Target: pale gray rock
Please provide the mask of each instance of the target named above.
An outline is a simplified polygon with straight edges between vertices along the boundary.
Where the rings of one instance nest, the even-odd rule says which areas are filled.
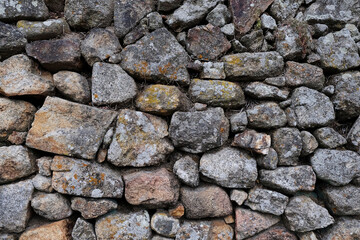
[[[279,162],[277,163],[280,165],[293,166],[299,164],[299,157],[301,153],[302,149],[302,140],[300,132],[297,128],[280,128],[275,130],[272,134],[272,146],[276,151],[278,155]]]
[[[355,218],[346,217],[342,217],[337,219],[336,220],[336,221],[332,226],[321,231],[322,236],[321,240],[332,240],[337,238],[340,239],[344,239],[355,240],[355,239],[360,237],[360,220]]]
[[[53,191],[52,184],[52,179],[51,177],[47,177],[40,174],[37,174],[33,179],[32,177],[32,181],[34,188],[38,190],[39,191],[45,192],[49,192],[49,193]]]
[[[27,40],[25,35],[15,27],[9,24],[7,24],[0,22],[0,59],[2,60],[12,55],[20,53],[25,49],[25,45],[27,44]],[[2,7],[0,5],[0,13]]]
[[[71,234],[73,240],[97,240],[93,225],[90,223],[86,221],[81,218],[79,218],[77,219]]]
[[[305,63],[299,63],[291,61],[287,61],[286,64],[285,79],[286,77],[286,85],[290,87],[295,87],[304,86],[318,90],[320,90],[324,87],[325,77],[322,69],[316,66]]]
[[[44,156],[45,157],[38,158],[36,161],[37,166],[38,168],[39,174],[43,175],[44,176],[51,176],[51,169],[52,157],[48,157]]]
[[[205,62],[202,64],[203,68],[202,71],[200,73],[200,78],[205,79],[225,79],[226,77],[226,75],[224,69],[224,63],[220,62]]]
[[[211,227],[211,221],[203,221],[197,220],[199,221],[193,221],[185,220],[181,227],[176,235],[176,240],[190,240],[194,239],[199,240],[207,240],[209,236],[209,234]]]
[[[355,122],[349,132],[347,136],[347,140],[351,148],[352,148],[359,153],[360,153],[360,116]]]
[[[159,235],[155,235],[150,239],[153,240],[172,240],[173,238],[164,237]]]
[[[246,112],[242,112],[234,114],[230,117],[230,119],[231,131],[237,133],[235,132],[240,132],[245,130],[248,123]]]
[[[351,35],[355,42],[358,42],[360,39],[360,33],[357,27],[358,26],[353,25],[355,24],[349,24],[349,23],[345,25],[345,28],[349,30],[351,34]]]
[[[273,191],[265,189],[259,188],[255,188],[250,190],[248,197],[245,203],[245,205],[249,207],[253,210],[265,213],[267,213],[279,216],[284,213],[287,203],[288,205],[289,198],[286,196],[280,193]]]
[[[281,22],[289,18],[294,18],[299,8],[304,1],[305,0],[275,0],[273,4],[271,6],[270,11],[271,15],[279,21],[281,21]]]
[[[69,26],[63,17],[58,19],[49,19],[45,21],[32,21],[22,20],[18,21],[16,25],[19,31],[23,33],[26,37],[27,39],[32,41],[37,40],[44,40],[59,37],[64,34],[71,31],[70,30]]]
[[[67,71],[60,71],[53,75],[53,79],[55,87],[67,98],[74,101],[82,103],[86,103],[90,101],[91,97],[90,96],[90,89],[89,84],[86,78],[80,74],[75,72]]]
[[[244,202],[247,199],[248,195],[245,191],[234,189],[232,191],[231,189],[230,196],[230,200],[236,202],[237,204],[237,205],[241,206]]]
[[[199,184],[199,166],[198,162],[194,160],[191,156],[185,156],[176,161],[173,167],[173,171],[182,182],[192,187],[197,187]]]
[[[207,15],[206,20],[210,23],[215,26],[221,27],[228,23],[231,19],[231,14],[226,5],[220,3]]]
[[[336,187],[328,185],[322,189],[322,192],[326,203],[331,212],[336,215],[356,215],[360,214],[360,187],[349,184],[345,186],[340,187]]]
[[[172,217],[168,214],[165,212],[159,211],[154,214],[151,218],[151,228],[157,233],[164,236],[169,237],[175,237],[175,236],[180,228],[180,221],[177,219]]]
[[[306,131],[301,131],[302,147],[301,155],[304,156],[310,155],[312,153],[318,148],[318,143],[316,139],[310,132]]]
[[[267,14],[262,14],[260,19],[261,21],[261,27],[264,29],[268,29],[273,30],[277,28],[276,20],[274,18]]]
[[[269,129],[273,128],[277,128],[285,126],[287,122],[287,119],[284,111],[280,108],[278,104],[274,102],[267,102],[256,105],[246,111],[248,119],[248,126],[255,128]]]
[[[233,23],[228,23],[230,24],[227,24],[222,27],[221,28],[221,32],[226,36],[229,38],[233,38],[233,37],[235,33],[235,28]],[[234,48],[235,50],[236,44],[234,46],[234,41],[235,41],[240,45],[242,46],[240,42],[237,40],[235,40],[231,42],[232,46],[232,48]],[[245,46],[243,49],[245,51],[235,51],[238,52],[245,52],[246,50]],[[240,46],[239,45],[237,49],[239,50]]]
[[[72,212],[69,201],[62,195],[58,193],[41,193],[39,192],[34,195],[31,201],[31,205],[33,209],[37,214],[50,220],[58,220],[66,218],[70,216],[71,216]]]
[[[183,0],[158,0],[158,11],[169,11],[177,8],[182,4]]]
[[[314,131],[314,135],[318,141],[320,147],[327,148],[336,148],[343,145],[347,143],[346,139],[336,131],[332,128],[328,127],[324,127]]]
[[[287,90],[282,90],[275,86],[268,85],[261,82],[255,82],[251,83],[244,89],[245,93],[255,98],[260,99],[281,100],[286,100],[290,92]]]
[[[275,77],[267,78],[264,80],[264,84],[265,83],[275,86],[280,87],[284,87],[286,84],[286,80],[285,76],[278,76],[280,77]]]
[[[262,155],[256,158],[257,164],[257,165],[261,168],[272,170],[276,169],[279,161],[277,152],[272,148],[269,148],[269,151],[267,155]]]
[[[103,215],[112,210],[116,209],[118,206],[117,202],[115,200],[107,199],[95,199],[91,198],[73,197],[71,200],[71,208],[76,211],[79,211],[84,219],[91,219],[96,218]]]
[[[49,17],[49,11],[45,4],[44,0],[22,1],[18,2],[10,0],[5,0],[0,2],[0,21],[6,21],[4,22],[14,21],[22,19],[33,20],[43,20]]]

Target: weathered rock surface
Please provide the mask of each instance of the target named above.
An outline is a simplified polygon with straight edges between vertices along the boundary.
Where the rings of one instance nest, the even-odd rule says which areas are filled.
[[[314,135],[317,139],[320,146],[324,148],[336,148],[343,145],[347,143],[346,139],[337,132],[332,128],[328,127],[324,127],[314,131]]]
[[[151,221],[151,228],[157,233],[164,236],[169,237],[175,237],[175,236],[180,228],[180,221],[170,216],[165,212],[157,212],[152,216]]]
[[[286,196],[280,193],[273,191],[265,189],[259,188],[255,188],[250,190],[248,197],[245,203],[245,205],[249,207],[253,210],[265,213],[268,213],[279,216],[284,213],[286,206],[288,203],[289,198]]]
[[[269,151],[267,155],[260,156],[256,158],[257,163],[260,168],[268,169],[273,170],[277,168],[278,162],[278,155],[276,151],[272,148],[269,148]]]
[[[180,180],[184,183],[192,187],[196,187],[198,186],[200,181],[199,176],[199,163],[190,156],[185,156],[176,161],[173,167],[173,171]]]
[[[20,53],[22,52],[25,47],[27,40],[24,34],[15,27],[9,24],[7,24],[0,22],[0,59],[3,59],[15,54]],[[1,5],[0,8],[1,10]]]
[[[358,186],[349,185],[344,186],[340,187],[336,187],[328,185],[321,190],[324,195],[325,201],[331,212],[336,215],[358,215],[360,212],[360,187]]]
[[[360,153],[360,118],[358,118],[353,125],[349,132],[347,136],[347,140],[350,146],[351,147],[356,151],[359,153]]]
[[[75,197],[71,199],[71,208],[76,211],[79,211],[84,219],[93,219],[105,214],[110,211],[117,208],[118,205],[116,201],[108,199],[90,199],[78,197]]]
[[[58,220],[66,218],[70,216],[71,216],[72,212],[69,201],[62,195],[58,193],[38,193],[36,194],[35,194],[31,201],[31,205],[33,209],[37,214],[50,220]]]
[[[28,230],[21,234],[19,240],[30,240],[34,239],[41,240],[67,240],[71,239],[71,232],[73,224],[73,222],[72,221],[68,219],[64,219],[64,220],[42,225]]]
[[[338,220],[330,227],[323,231],[322,232],[322,239],[326,240],[330,240],[338,238],[339,239],[347,239],[352,240],[360,237],[360,220],[353,218],[346,217],[342,217],[335,220]]]
[[[234,137],[234,142],[233,140],[232,146],[234,146],[247,149],[251,151],[253,151],[260,154],[267,155],[269,152],[271,144],[271,136],[263,133],[259,133],[253,130],[245,130],[244,132],[236,134]]]
[[[231,19],[231,14],[226,5],[220,3],[207,15],[206,19],[209,23],[215,26],[221,27],[228,23]]]
[[[278,104],[274,102],[267,102],[256,105],[246,111],[248,119],[248,126],[255,128],[261,128],[265,129],[282,127],[286,125],[287,121],[287,119],[284,111],[280,108]]]
[[[91,98],[90,93],[90,89],[89,84],[86,78],[80,74],[75,72],[67,71],[60,71],[53,75],[53,79],[55,87],[67,98],[76,102],[85,103],[89,102]]]
[[[283,226],[281,225],[276,225],[272,227],[253,237],[247,239],[250,240],[297,240],[298,238],[295,234],[291,232]]]
[[[45,21],[28,21],[24,20],[18,21],[16,25],[19,31],[22,32],[27,39],[32,41],[37,40],[44,40],[58,37],[65,33],[69,32],[70,31],[69,27],[67,23],[63,18],[58,18],[60,19],[49,19]]]
[[[297,12],[298,9],[304,1],[305,0],[274,0],[274,3],[271,5],[270,12],[274,18],[281,22],[287,19],[292,18],[294,17]]]
[[[47,177],[40,174],[37,174],[33,179],[32,177],[32,182],[35,189],[39,191],[45,192],[49,192],[49,193],[53,191],[52,185],[52,181],[51,177]]]
[[[37,166],[38,168],[39,174],[43,175],[44,176],[51,176],[51,169],[52,157],[48,157],[44,156],[45,157],[38,158],[36,161]]]
[[[74,240],[96,240],[96,235],[92,224],[86,221],[81,218],[77,218],[76,222],[72,231],[71,235]]]
[[[282,100],[286,100],[290,92],[286,90],[282,90],[277,87],[265,84],[261,82],[253,82],[246,86],[245,90],[244,88],[245,93],[255,98],[260,99],[267,99]]]
[[[169,11],[177,8],[182,4],[183,0],[158,0],[158,11]]]
[[[248,123],[247,116],[246,112],[238,112],[240,113],[233,114],[230,118],[231,132],[240,132],[245,130]]]
[[[302,144],[302,149],[301,154],[302,156],[306,156],[314,152],[318,147],[318,143],[316,139],[310,132],[306,131],[301,131],[300,136],[301,134]]]
[[[230,197],[231,201],[233,201],[237,203],[237,205],[241,206],[244,202],[247,199],[248,195],[245,191],[233,189],[232,191],[231,189]]]
[[[202,71],[200,73],[200,78],[203,79],[225,79],[226,77],[226,75],[224,69],[224,63],[222,62],[205,62],[202,64],[203,68]]]
[[[322,69],[316,66],[305,63],[299,63],[291,61],[287,61],[286,64],[285,79],[286,77],[286,85],[293,87],[305,86],[309,88],[314,88],[312,89],[320,90],[324,87],[325,77]]]
[[[277,152],[279,161],[278,164],[281,165],[287,165],[289,166],[298,165],[299,161],[299,157],[301,153],[302,149],[302,140],[301,135],[299,130],[295,128],[280,128],[275,130],[272,134],[272,146],[275,150]]]
[[[14,21],[22,19],[35,20],[41,20],[45,19],[49,16],[49,12],[43,0],[25,1],[15,2],[11,0],[5,0],[0,3],[0,21]]]

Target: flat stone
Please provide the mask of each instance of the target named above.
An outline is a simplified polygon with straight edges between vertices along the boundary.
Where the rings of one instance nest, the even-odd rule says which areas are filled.
[[[223,32],[226,36],[226,37],[230,38],[234,37],[235,33],[235,28],[233,23],[228,23],[230,24],[227,24],[222,27],[221,28],[222,34]],[[246,50],[246,48],[237,40],[233,40],[232,42],[231,40],[232,47],[237,53],[240,52],[245,52]]]
[[[71,216],[72,212],[69,201],[62,195],[58,193],[36,193],[33,197],[31,201],[31,205],[36,214],[37,214],[50,220],[58,220],[66,218],[70,216]]]
[[[135,82],[133,78],[126,73],[119,65],[115,64],[97,62],[93,65],[92,74],[92,102],[96,105],[114,104],[117,103],[121,104],[126,103],[132,100],[136,95],[137,91],[137,87]]]
[[[360,186],[349,185],[338,187],[328,185],[322,189],[322,193],[329,210],[336,215],[358,215],[360,212]]]
[[[220,3],[207,15],[206,20],[211,24],[215,26],[221,27],[230,22],[231,18],[231,14],[227,6],[223,4]]]
[[[35,40],[44,40],[58,37],[70,31],[69,27],[67,23],[63,18],[58,18],[60,19],[49,19],[45,21],[33,21],[21,20],[17,22],[16,26],[20,32],[22,32],[28,40],[34,41]]]
[[[200,78],[205,79],[225,79],[226,77],[226,75],[224,69],[224,63],[222,62],[205,62],[202,64],[203,68],[202,71],[200,73]]]
[[[249,207],[253,210],[265,213],[267,213],[279,216],[283,214],[288,203],[289,199],[288,197],[280,193],[273,191],[265,189],[259,188],[254,188],[249,191],[248,197],[245,203],[245,205]]]
[[[353,178],[357,177],[360,173],[360,156],[355,152],[347,150],[342,151],[338,150],[322,149],[317,149],[314,154],[311,158],[311,164],[319,179],[321,179],[335,186],[339,186],[348,184]]]
[[[291,61],[287,61],[289,62],[286,62],[286,70],[285,75],[286,81],[286,85],[292,87],[307,86],[305,87],[312,88],[317,90],[321,90],[324,87],[325,77],[322,69],[316,66],[305,63],[299,63]]]
[[[135,43],[136,44],[128,45],[121,53],[121,67],[130,74],[139,79],[163,82],[177,82],[183,84],[189,84],[190,80],[189,74],[186,68],[186,65],[189,60],[189,56],[182,46],[177,41],[175,37],[165,28],[160,28],[147,35]]]
[[[31,180],[26,180],[15,183],[4,185],[0,185],[0,230],[2,231],[19,233],[25,230],[28,220],[29,220],[31,211],[30,204],[34,188]]]
[[[150,220],[150,216],[146,210],[139,210],[141,211],[124,212],[114,211],[97,219],[95,226],[95,230],[97,239],[112,239],[133,240],[150,239],[151,235]]]
[[[322,239],[325,240],[330,240],[338,238],[338,239],[353,240],[360,237],[360,220],[355,218],[346,217],[342,217],[335,220],[337,221],[330,227],[321,232],[322,234]]]
[[[277,152],[279,161],[278,164],[281,165],[293,166],[299,164],[299,157],[301,153],[302,149],[302,140],[301,135],[299,130],[295,128],[280,128],[275,130],[272,134],[272,146],[275,150]]]
[[[57,89],[58,89],[60,93],[70,100],[77,102],[84,103],[88,103],[91,99],[89,83],[85,77],[78,73],[69,71],[60,71],[53,75],[54,84]]]
[[[302,148],[301,155],[304,156],[310,155],[312,153],[318,148],[318,143],[316,139],[310,132],[306,131],[301,131],[300,136],[301,134],[302,144]]]
[[[360,118],[358,118],[353,125],[349,132],[347,136],[347,140],[351,148],[352,148],[359,153],[360,153]]]
[[[285,76],[280,76],[276,77],[273,77],[267,78],[264,80],[264,84],[265,83],[275,86],[280,87],[284,87],[286,84],[286,80]]]
[[[152,216],[151,221],[151,228],[157,233],[167,237],[175,237],[176,234],[180,228],[180,221],[168,215],[167,213],[163,212],[157,212]]]
[[[231,132],[240,132],[245,130],[248,123],[247,116],[246,112],[238,112],[240,113],[233,114],[230,118]]]
[[[266,1],[250,0],[243,1],[241,0],[230,0],[229,5],[230,3],[230,10],[233,16],[233,22],[237,31],[241,34],[247,33],[252,27],[256,21],[260,16],[274,1],[275,0],[264,0]]]
[[[194,101],[207,104],[211,106],[229,108],[237,108],[245,104],[245,97],[241,87],[236,83],[226,81],[212,80],[207,80],[193,79],[190,84],[189,91],[190,96]]]
[[[278,104],[274,102],[267,102],[256,105],[246,111],[248,119],[248,127],[267,129],[273,128],[277,128],[285,126],[287,122],[287,119],[284,111],[280,108]]]
[[[234,146],[250,150],[260,154],[266,155],[269,153],[269,149],[271,145],[271,136],[263,133],[259,133],[253,130],[248,130],[248,129],[244,131],[244,132],[236,134],[234,137],[234,141],[232,142],[232,146]]]
[[[175,175],[171,172],[164,168],[157,169],[159,170],[145,171],[145,170],[124,175],[123,177],[125,182],[125,198],[130,204],[135,205],[143,205],[149,208],[155,208],[164,207],[176,203],[179,197],[179,191],[180,185]]]
[[[27,56],[22,54],[18,54],[11,57],[0,63],[0,93],[5,96],[12,96],[35,95],[48,95],[52,93],[54,89],[53,81],[51,74],[45,71],[41,71],[37,68],[37,64],[33,61]]]
[[[231,201],[237,202],[235,203],[240,206],[244,203],[244,201],[247,199],[248,195],[245,191],[234,189],[230,191],[230,197]]]
[[[117,166],[134,166],[138,167],[154,165],[164,162],[167,154],[171,153],[174,149],[170,141],[167,137],[168,133],[167,129],[168,127],[166,121],[158,117],[149,114],[127,109],[120,110],[117,120],[117,124],[113,139],[110,145],[107,158],[109,162]]]
[[[298,191],[313,191],[315,188],[316,176],[311,166],[305,166],[287,167],[279,167],[274,170],[260,170],[259,175],[259,180],[263,185],[287,194],[294,194]]]
[[[68,101],[54,97],[47,97],[43,105],[35,115],[35,119],[27,136],[26,145],[32,148],[44,151],[70,156],[81,157],[87,159],[94,159],[104,136],[109,126],[115,118],[115,113],[111,111],[96,108]]]
[[[225,191],[221,188],[215,185],[203,184],[196,188],[186,187],[182,187],[180,191],[181,201],[185,208],[185,214],[186,218],[193,219],[197,219],[211,217],[221,217],[226,216],[232,213],[232,206],[229,197]]]
[[[299,236],[299,240],[318,240],[318,239],[315,233],[313,232],[315,231],[309,231],[311,232],[300,233],[296,234]]]
[[[219,27],[214,26],[210,24],[206,25],[203,25],[192,28],[188,30],[186,41],[186,48],[189,53],[195,58],[202,60],[208,61],[215,60],[226,53],[231,47],[230,43],[225,36],[221,31]]]
[[[230,55],[225,55],[222,59],[225,65],[225,72],[228,78],[236,80],[242,80],[246,81],[253,80],[262,80],[266,78],[273,77],[277,76],[281,74],[284,66],[283,58],[276,52],[262,52],[258,53],[241,53]]]
[[[326,148],[336,148],[343,145],[347,143],[346,139],[332,128],[328,127],[324,127],[314,131],[314,135],[318,141],[321,147]]]
[[[86,221],[81,218],[79,218],[77,219],[71,234],[73,240],[96,240],[96,236],[93,225],[90,223]]]
[[[52,40],[45,40],[35,41],[30,43],[26,45],[26,51],[27,55],[34,58],[39,61],[42,66],[46,69],[50,71],[55,72],[62,70],[71,70],[78,71],[82,69],[83,64],[81,58],[80,41],[76,39],[54,39]]]
[[[164,237],[159,235],[153,235],[154,236],[150,239],[152,240],[172,240],[173,238]]]
[[[53,170],[52,181],[52,185],[55,190],[60,193],[79,196],[98,198],[104,198],[108,197],[113,198],[121,198],[123,194],[123,182],[120,173],[109,166],[83,160],[59,156],[55,156],[52,163],[51,168]]]
[[[265,214],[250,210],[241,208],[236,208],[235,212],[236,218],[235,227],[236,235],[236,239],[239,240],[247,238],[252,236],[274,225],[280,221],[280,217],[268,214]]]
[[[28,230],[21,234],[19,240],[31,240],[35,239],[40,240],[67,240],[71,238],[71,234],[73,223],[72,221],[68,219],[64,219],[64,220],[42,225]]]
[[[257,165],[261,168],[272,170],[276,169],[279,161],[277,152],[272,148],[269,148],[269,151],[267,155],[262,155],[256,158],[257,164]]]
[[[289,203],[285,210],[285,221],[288,226],[290,230],[300,232],[306,232],[327,227],[335,222],[334,218],[331,216],[325,208],[317,204],[312,200],[308,197],[304,196],[297,196],[290,199]]]
[[[53,192],[52,183],[52,179],[51,177],[47,177],[40,174],[37,174],[32,180],[33,185],[36,190],[44,192],[49,192],[47,193]]]
[[[185,156],[176,161],[173,167],[173,171],[180,180],[182,182],[192,187],[196,187],[198,186],[200,181],[199,176],[199,165],[197,161],[190,156],[189,155],[185,155]]]
[[[281,225],[276,225],[272,227],[253,237],[247,239],[250,240],[298,240],[298,238],[295,234],[291,232],[283,226]]]
[[[108,212],[117,208],[118,206],[117,202],[113,200],[109,199],[92,199],[77,197],[75,197],[71,199],[71,208],[76,211],[79,211],[84,219],[91,219],[96,218],[107,213]]]
[[[7,22],[14,21],[22,19],[33,20],[43,20],[47,18],[48,18],[49,14],[48,8],[46,6],[43,0],[24,1],[18,2],[14,2],[11,0],[5,0],[0,3],[0,21],[5,21]]]
[[[15,27],[9,24],[7,24],[0,22],[0,59],[4,59],[12,55],[20,53],[24,50],[26,43],[27,45],[27,40],[25,35]],[[0,5],[0,9],[2,8]]]
[[[286,90],[282,90],[275,86],[268,85],[261,82],[253,82],[246,86],[244,90],[246,94],[250,95],[252,97],[259,99],[282,100],[286,100],[290,92]]]
[[[297,11],[302,4],[303,4],[304,0],[274,0],[274,2],[271,6],[270,11],[271,15],[276,19],[281,22],[289,18],[293,18],[297,12]]]

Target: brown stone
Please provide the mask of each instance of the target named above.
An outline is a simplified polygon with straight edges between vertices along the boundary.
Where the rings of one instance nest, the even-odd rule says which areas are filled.
[[[231,146],[235,146],[255,151],[256,153],[260,153],[261,154],[266,155],[269,153],[269,149],[271,145],[271,139],[270,135],[265,134],[256,132],[255,130],[246,130],[243,132],[235,135],[234,140]]]
[[[212,239],[227,240],[232,240],[234,235],[234,231],[232,227],[224,222],[223,220],[215,220],[213,221],[212,221],[208,239]]]
[[[37,227],[26,231],[20,236],[19,240],[70,240],[71,238],[71,230],[73,225],[72,221],[68,219],[64,219],[64,220],[59,221]]]
[[[78,197],[74,197],[71,201],[71,208],[74,210],[81,212],[82,217],[86,219],[90,219],[99,217],[100,216],[105,214],[111,210],[116,209],[118,205],[116,201],[108,199],[90,199]]]
[[[14,145],[19,145],[23,144],[26,140],[27,132],[20,132],[14,131],[9,135],[8,140],[9,142]]]
[[[184,215],[185,211],[185,209],[183,205],[184,204],[179,203],[174,207],[169,209],[169,213],[170,215],[171,216],[175,218],[180,218]]]
[[[279,226],[275,226],[253,237],[246,239],[249,240],[296,240],[298,239],[295,234],[294,234],[288,230],[284,227],[280,225]]]

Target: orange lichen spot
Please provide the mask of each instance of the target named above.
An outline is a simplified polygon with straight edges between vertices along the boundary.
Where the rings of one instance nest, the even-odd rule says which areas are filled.
[[[168,73],[169,68],[171,67],[171,63],[170,62],[166,64],[162,67],[160,65],[159,68],[158,67],[160,73],[164,75]]]
[[[73,190],[75,189],[75,186],[73,186],[69,187]]]
[[[78,175],[76,174],[74,174],[74,178],[77,179],[78,179]]]
[[[198,58],[201,59],[204,57],[200,54],[199,56],[198,54]]]
[[[83,167],[87,167],[89,165],[84,163],[82,165]]]
[[[62,164],[56,164],[56,168],[61,169],[63,167]]]
[[[98,94],[94,94],[94,98],[98,98]]]
[[[106,174],[102,173],[100,175],[101,181],[104,181],[105,175]]]
[[[222,133],[226,130],[222,127],[220,129],[221,134]]]

